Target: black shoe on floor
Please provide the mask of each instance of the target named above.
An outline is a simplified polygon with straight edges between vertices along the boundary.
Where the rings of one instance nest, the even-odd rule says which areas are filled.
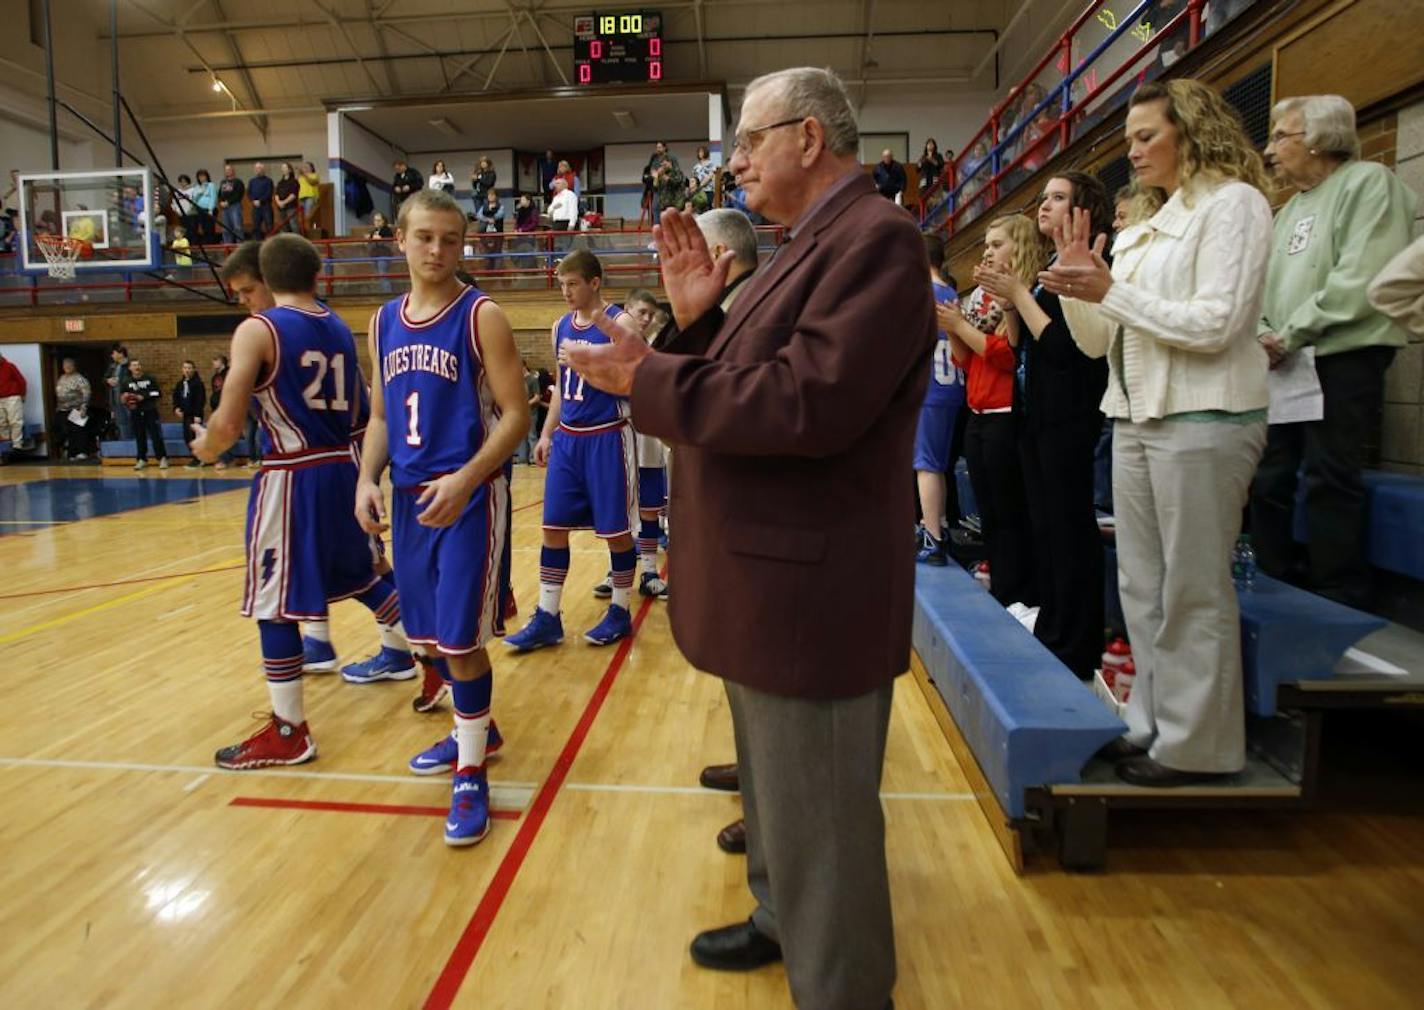
[[[697,935],[690,947],[691,956],[695,963],[706,968],[728,971],[744,971],[753,969],[782,960],[781,946],[760,932],[750,919],[744,922],[703,932]]]
[[[1115,768],[1116,774],[1123,781],[1133,785],[1152,788],[1172,788],[1193,785],[1218,784],[1230,778],[1232,773],[1213,773],[1186,771],[1169,768],[1146,756],[1141,756],[1120,761]]]
[[[1095,753],[1095,757],[1108,762],[1113,763],[1146,756],[1147,750],[1131,743],[1125,737],[1118,737],[1103,746]]]

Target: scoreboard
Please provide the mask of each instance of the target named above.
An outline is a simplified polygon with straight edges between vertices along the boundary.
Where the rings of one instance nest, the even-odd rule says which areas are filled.
[[[577,83],[583,85],[617,82],[643,83],[660,81],[663,76],[661,14],[655,10],[593,13],[574,18],[574,58]]]

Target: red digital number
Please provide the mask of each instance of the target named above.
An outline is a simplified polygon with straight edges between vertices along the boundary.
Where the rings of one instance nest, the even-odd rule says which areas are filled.
[[[662,67],[660,59],[649,62],[649,81],[659,81],[662,77]]]
[[[591,83],[592,76],[591,65],[586,63],[578,65],[578,80],[580,84],[587,84]]]
[[[603,42],[599,39],[590,40],[590,59],[595,60],[601,59],[603,55]]]
[[[658,37],[654,37],[649,40],[649,55],[653,57],[661,57],[661,39]]]

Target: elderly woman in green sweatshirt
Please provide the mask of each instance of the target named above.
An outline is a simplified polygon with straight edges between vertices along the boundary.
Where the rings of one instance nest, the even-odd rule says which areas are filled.
[[[1251,494],[1251,525],[1261,568],[1273,576],[1306,582],[1317,592],[1354,606],[1369,606],[1372,596],[1371,574],[1364,548],[1366,509],[1362,474],[1366,446],[1373,443],[1382,410],[1385,371],[1407,335],[1368,303],[1367,288],[1383,267],[1410,242],[1417,198],[1386,166],[1361,160],[1353,106],[1339,95],[1289,98],[1276,104],[1266,159],[1277,179],[1299,191],[1276,215],[1259,336],[1273,366],[1311,346],[1324,399],[1323,417],[1317,421],[1272,425]],[[1308,570],[1292,535],[1297,475],[1303,462],[1308,540]]]

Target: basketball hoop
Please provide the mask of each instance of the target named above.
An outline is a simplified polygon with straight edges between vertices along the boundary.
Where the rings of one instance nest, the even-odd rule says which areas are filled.
[[[49,234],[36,234],[35,241],[47,261],[49,276],[55,279],[72,280],[76,279],[75,263],[89,243],[79,239]]]

